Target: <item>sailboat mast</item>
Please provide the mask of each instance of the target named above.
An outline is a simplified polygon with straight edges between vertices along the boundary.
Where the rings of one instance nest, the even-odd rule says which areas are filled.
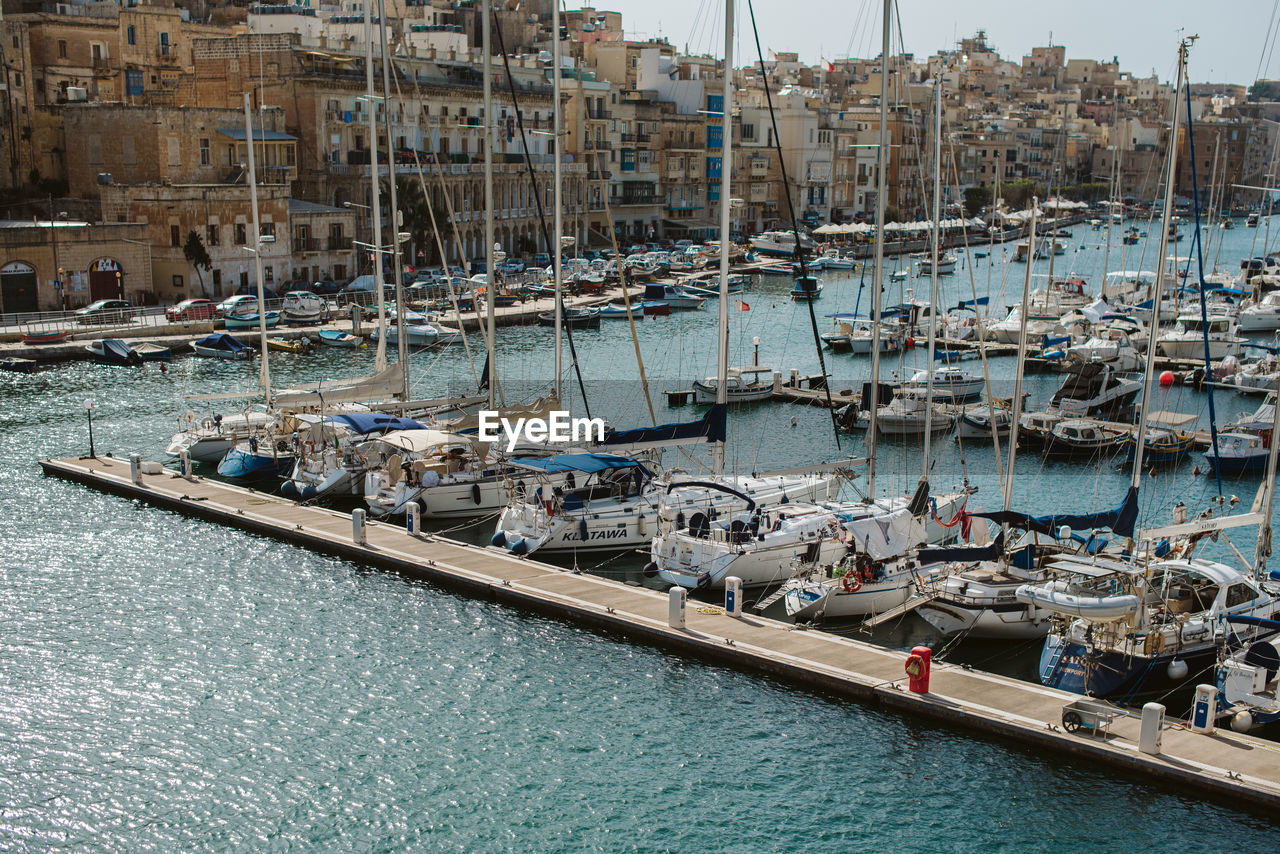
[[[399,237],[400,215],[397,200],[394,148],[392,142],[390,111],[390,95],[391,91],[390,72],[391,61],[384,0],[378,0],[380,40],[382,59],[384,124],[387,136],[389,171],[389,202],[393,227],[392,232],[391,251],[395,281],[394,288],[396,311],[397,351],[402,383],[402,401],[407,402],[410,398],[409,343],[405,327],[406,308],[403,290],[402,262]]]
[[[486,270],[486,320],[488,356],[488,375],[487,379],[488,407],[494,409],[497,383],[495,321],[495,298],[496,272],[494,268],[495,247],[494,222],[493,163],[494,126],[492,92],[491,0],[482,0],[483,101],[484,154],[483,169],[485,213],[484,225]]]
[[[372,248],[375,283],[374,293],[377,301],[378,335],[375,364],[375,371],[380,372],[386,369],[386,342],[387,332],[384,290],[384,279],[381,236],[380,189],[380,167],[378,153],[378,134],[374,88],[373,57],[373,37],[370,0],[364,0],[364,30],[366,45],[366,100],[369,110],[368,125],[370,136],[371,190],[370,210],[372,229]]]
[[[261,255],[263,246],[260,226],[258,201],[256,187],[256,169],[249,93],[244,93],[244,106],[248,173],[254,241],[253,250],[255,270],[257,282],[257,295],[260,343],[260,382],[264,390],[265,404],[269,409],[272,402],[271,395],[267,333],[263,267]]]
[[[734,10],[734,0],[725,0],[725,45],[722,104],[722,148],[720,202],[720,275],[718,309],[717,383],[716,402],[718,406],[727,405],[727,377],[729,354],[729,322],[728,317],[729,289],[729,263],[731,222],[732,122],[732,101]],[[712,474],[717,477],[723,473],[725,457],[725,441],[719,440],[713,444],[712,459]]]
[[[877,147],[877,173],[875,254],[871,312],[872,334],[871,353],[872,359],[870,387],[869,418],[866,442],[868,454],[868,501],[873,501],[875,496],[876,450],[878,419],[881,332],[880,323],[882,304],[885,228],[888,157],[888,85],[891,13],[893,0],[883,0],[882,15],[882,42],[878,140]]]
[[[1147,414],[1149,410],[1152,387],[1160,302],[1167,265],[1162,261],[1157,264],[1152,303],[1151,334],[1147,349],[1140,412],[1137,424],[1131,486],[1135,488],[1140,487],[1147,429]],[[1179,116],[1179,101],[1182,91],[1188,43],[1184,41],[1179,44],[1176,85],[1173,103],[1166,173],[1158,258],[1164,259],[1168,250],[1169,227],[1173,212],[1174,183],[1177,158],[1177,148],[1180,125]]]
[[[932,254],[929,307],[928,352],[928,375],[923,443],[922,480],[927,481],[930,468],[933,408],[936,337],[936,313],[938,301],[938,281],[941,250],[940,241],[941,203],[941,132],[942,110],[942,77],[940,68],[935,83],[934,102],[934,171],[932,216],[933,214]]]
[[[1027,347],[1027,329],[1030,306],[1030,288],[1035,247],[1035,237],[1038,200],[1033,197],[1030,212],[1030,219],[1028,237],[1028,259],[1024,276],[1020,314],[1020,325],[1019,342],[1015,367],[1015,382],[1011,416],[1011,431],[1009,445],[1008,473],[1003,485],[1004,511],[1010,511],[1012,502],[1013,476],[1017,453],[1019,424],[1021,415],[1023,382]],[[992,420],[994,429],[994,409],[990,409]]]
[[[562,262],[562,250],[561,239],[563,232],[562,210],[563,206],[561,169],[560,132],[561,110],[561,71],[560,0],[553,0],[553,126],[552,131],[554,159],[553,174],[554,187],[553,192],[553,259],[554,294],[554,392],[556,399],[560,401],[563,364]]]
[[[1107,222],[1105,234],[1103,276],[1100,292],[1103,298],[1107,298],[1107,276],[1110,271],[1109,266],[1109,260],[1112,238],[1112,231],[1117,193],[1117,168],[1119,152],[1118,137],[1118,114],[1116,93],[1114,89],[1112,102],[1113,116],[1111,139],[1113,155],[1109,177],[1110,182],[1107,211]]]

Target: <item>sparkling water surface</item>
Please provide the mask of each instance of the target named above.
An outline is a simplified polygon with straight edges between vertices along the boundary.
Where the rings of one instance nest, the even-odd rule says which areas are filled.
[[[0,374],[0,510],[6,519],[0,600],[0,845],[7,850],[440,850],[843,851],[874,845],[896,850],[1137,850],[1175,843],[1192,850],[1273,850],[1275,826],[1265,818],[1068,760],[805,691],[444,591],[423,583],[40,476],[35,458],[86,452],[85,398],[95,400],[94,436],[99,453],[140,451],[157,460],[188,404],[182,396],[252,388],[258,370],[251,364],[181,359],[169,371],[68,364],[29,375]],[[838,452],[822,409],[765,404],[733,412],[731,461],[741,471],[827,460],[862,450],[860,437],[845,434]],[[789,303],[785,278],[763,278],[742,298],[751,308],[733,313],[735,362],[751,361],[751,337],[761,337],[761,362],[809,373],[817,367],[806,308]],[[574,335],[593,411],[620,427],[648,422],[625,322]],[[1119,502],[1130,475],[1111,463],[1046,463],[1035,457],[1019,462],[1014,505],[1040,512],[1095,509]],[[713,372],[715,313],[709,309],[640,323],[640,341],[655,392]],[[552,370],[548,329],[503,329],[499,364],[511,393],[548,389]],[[932,478],[940,489],[968,480],[979,488],[973,504],[999,505],[994,453],[941,439]],[[1174,499],[1198,511],[1217,491],[1190,463],[1143,478],[1143,520],[1164,521]],[[279,383],[358,374],[370,368],[373,354],[325,351],[308,356],[271,356]],[[417,392],[462,391],[471,376],[460,348],[414,357]],[[885,442],[878,457],[882,490],[908,491],[920,476],[920,445]],[[956,654],[990,669],[1034,679],[1033,651],[974,644]],[[817,314],[853,310],[860,273],[829,275]],[[1095,279],[1102,266],[1095,233],[1080,225],[1067,268]],[[933,639],[921,621],[906,621],[875,636],[896,647]],[[827,354],[839,388],[865,379],[866,360]],[[1206,395],[1175,386],[1160,407],[1204,414]],[[1220,416],[1251,410],[1259,400],[1218,392]],[[1251,229],[1230,232],[1223,264],[1248,252]],[[613,576],[638,578],[638,558],[627,556],[599,568]],[[1028,377],[1033,406],[1045,402],[1058,377]],[[1251,501],[1257,479],[1225,482],[1223,491]],[[967,269],[945,282],[948,300],[968,292]],[[658,420],[693,418],[696,408],[670,409],[656,399]],[[975,260],[979,295],[989,268],[997,281],[1006,267]],[[482,524],[454,533],[480,541],[492,530]],[[1011,358],[991,361],[996,377],[1012,376]],[[1252,554],[1250,534],[1231,532],[1239,548]]]

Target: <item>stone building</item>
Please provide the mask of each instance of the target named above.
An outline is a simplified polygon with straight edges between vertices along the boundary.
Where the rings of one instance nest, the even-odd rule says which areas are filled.
[[[130,223],[95,224],[63,221],[11,221],[0,221],[0,313],[6,314],[79,308],[96,299],[124,298],[138,305],[155,301],[152,284],[150,247],[145,225]]]

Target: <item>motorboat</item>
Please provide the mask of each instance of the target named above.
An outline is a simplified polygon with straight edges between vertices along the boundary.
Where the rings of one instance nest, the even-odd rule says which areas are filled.
[[[1028,450],[1039,451],[1043,449],[1048,441],[1054,426],[1065,418],[1061,413],[1050,411],[1025,413],[1020,416],[1018,427],[1018,448]]]
[[[1084,363],[1103,362],[1118,372],[1132,372],[1142,369],[1142,359],[1136,348],[1130,343],[1127,333],[1117,329],[1111,329],[1090,337],[1084,341],[1068,347],[1066,353],[1068,358]]]
[[[1204,451],[1204,457],[1211,472],[1223,474],[1259,473],[1265,472],[1270,451],[1268,446],[1258,434],[1244,432],[1227,432],[1217,434],[1217,447],[1216,452],[1212,444]]]
[[[1217,360],[1230,356],[1239,356],[1247,341],[1237,335],[1237,326],[1235,318],[1220,314],[1209,314],[1206,319],[1202,319],[1198,310],[1179,315],[1174,329],[1157,338],[1157,345],[1161,354],[1169,358],[1191,360],[1204,360],[1206,336],[1210,360]]]
[[[154,342],[143,342],[132,345],[134,352],[139,356],[142,361],[168,361],[172,359],[173,354],[173,350],[172,346],[153,343]]]
[[[1219,690],[1219,714],[1228,720],[1232,731],[1243,732],[1280,721],[1280,679],[1280,637],[1261,638],[1231,653],[1218,667],[1214,683]],[[1263,627],[1280,632],[1280,622],[1270,620]]]
[[[802,276],[795,279],[790,295],[792,300],[798,302],[812,301],[821,297],[823,286],[819,280],[812,276]]]
[[[957,427],[957,436],[961,439],[983,439],[990,440],[992,436],[992,422],[994,418],[996,434],[1001,438],[1006,438],[1011,434],[1012,420],[1012,412],[1007,406],[986,404],[967,407],[961,411]]]
[[[777,256],[794,257],[796,252],[796,231],[767,231],[750,238],[750,243],[755,252],[768,256]],[[817,246],[807,234],[800,234],[800,249],[805,252],[813,252]]]
[[[266,345],[269,350],[297,354],[303,354],[309,352],[311,348],[311,344],[310,340],[304,337],[292,339],[287,339],[280,337],[272,337],[267,339]]]
[[[1280,388],[1280,358],[1273,354],[1269,354],[1260,358],[1237,363],[1235,370],[1224,380],[1227,384],[1234,385],[1241,393],[1264,393],[1273,392]],[[1225,365],[1234,359],[1228,359],[1219,364]]]
[[[238,314],[229,314],[224,317],[225,328],[229,330],[243,330],[252,331],[260,328],[259,314],[255,311],[250,313]],[[265,324],[267,328],[273,328],[279,324],[282,315],[277,311],[266,311],[265,316]]]
[[[922,388],[903,388],[898,390],[889,404],[879,407],[877,414],[877,426],[880,433],[891,436],[923,436],[927,429],[931,433],[945,432],[955,425],[955,415],[936,399],[931,411],[928,407],[927,390]]]
[[[1013,344],[1019,343],[1023,324],[1021,308],[1014,306],[1004,319],[988,325],[985,332],[989,339],[998,343]],[[1061,327],[1054,321],[1028,317],[1026,321],[1026,333],[1030,340],[1037,340],[1049,335],[1061,334]]]
[[[985,382],[981,377],[975,377],[958,369],[947,367],[943,367],[932,370],[919,370],[907,382],[903,383],[903,388],[915,389],[924,393],[931,381],[934,391],[934,400],[957,403],[977,398],[982,392]]]
[[[945,275],[954,273],[958,260],[957,256],[949,252],[943,252],[938,258],[937,269],[938,275]],[[933,259],[927,256],[918,261],[918,270],[921,275],[930,275],[933,271]]]
[[[132,365],[141,364],[142,358],[129,343],[119,338],[96,339],[84,346],[84,350],[89,353],[92,359],[98,363],[112,365]]]
[[[853,270],[857,265],[857,260],[850,256],[841,256],[838,250],[833,247],[824,251],[821,257],[824,269],[841,270]]]
[[[1185,459],[1194,449],[1196,442],[1196,435],[1165,426],[1149,424],[1144,440],[1143,462],[1150,465],[1175,464]],[[1125,441],[1128,462],[1132,462],[1135,455],[1137,443],[1136,435],[1130,435]]]
[[[236,337],[225,333],[214,333],[192,342],[194,352],[198,356],[236,360],[241,359],[248,359],[253,357],[253,351]]]
[[[1043,319],[1055,319],[1071,311],[1081,309],[1093,302],[1093,297],[1087,293],[1085,281],[1077,276],[1064,279],[1051,279],[1046,287],[1032,291],[1029,296],[1030,318]]]
[[[327,306],[323,298],[309,291],[295,290],[286,293],[284,297],[281,312],[284,322],[290,324],[307,324],[318,323],[327,318]]]
[[[231,480],[252,481],[267,480],[288,475],[294,466],[296,458],[295,428],[306,421],[316,420],[312,417],[300,415],[274,419],[262,431],[251,433],[246,439],[236,442],[217,465],[217,475]]]
[[[850,353],[857,355],[868,355],[872,352],[874,333],[873,322],[869,319],[853,319],[847,335]],[[905,330],[898,325],[881,322],[879,346],[881,353],[894,352],[904,347],[906,337]]]
[[[1275,291],[1265,294],[1257,303],[1249,303],[1240,309],[1237,319],[1237,327],[1240,332],[1275,331],[1280,329],[1280,291]]]
[[[692,310],[702,308],[705,303],[705,297],[699,296],[690,292],[680,285],[670,284],[651,283],[646,286],[643,296],[643,300],[666,303],[671,309],[680,310]]]
[[[728,403],[756,402],[771,399],[773,391],[773,368],[765,366],[752,365],[748,366],[728,367],[725,386]],[[719,385],[718,377],[712,376],[704,379],[694,381],[692,385],[696,403],[716,403]]]
[[[1120,376],[1114,368],[1103,362],[1069,363],[1063,383],[1052,397],[1048,408],[1065,416],[1097,418],[1116,421],[1131,408],[1142,387],[1140,382]]]

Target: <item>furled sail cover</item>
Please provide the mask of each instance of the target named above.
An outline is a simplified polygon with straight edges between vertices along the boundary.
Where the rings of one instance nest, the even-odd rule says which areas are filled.
[[[1004,548],[1004,533],[1002,530],[993,542],[985,546],[960,546],[945,548],[937,548],[921,549],[916,556],[922,565],[946,562],[958,562],[969,563],[994,560],[1000,557]]]
[[[1074,530],[1086,530],[1102,528],[1108,528],[1118,535],[1131,538],[1134,534],[1138,512],[1138,487],[1130,487],[1124,501],[1117,507],[1109,511],[1087,514],[1059,514],[1036,517],[1015,511],[975,512],[971,516],[986,518],[1002,525],[1008,525],[1030,531],[1055,535],[1060,527],[1066,526]]]
[[[333,380],[302,385],[295,388],[282,390],[274,394],[274,402],[282,409],[320,408],[342,402],[371,401],[386,401],[395,399],[402,391],[402,367],[397,361],[381,372],[370,376],[343,380]]]
[[[626,448],[633,451],[642,449],[693,443],[700,440],[710,442],[725,441],[727,405],[715,404],[700,419],[690,422],[679,422],[649,427],[607,432],[602,442],[597,443],[597,447]]]
[[[912,547],[926,540],[925,526],[907,507],[887,514],[867,516],[847,521],[841,520],[841,526],[860,549],[877,561],[889,560],[906,552]]]

